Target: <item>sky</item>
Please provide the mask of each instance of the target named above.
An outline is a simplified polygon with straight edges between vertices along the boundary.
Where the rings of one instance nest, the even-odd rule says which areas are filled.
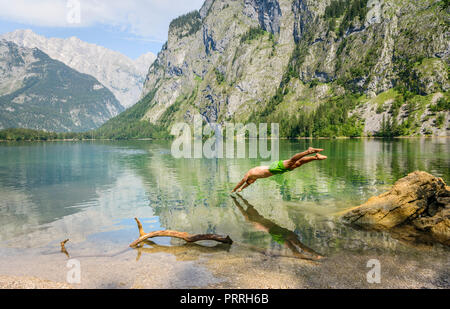
[[[37,34],[49,37],[67,38],[75,36],[84,41],[102,46],[122,53],[134,59],[145,53],[150,52],[157,54],[167,39],[168,28],[171,20],[190,11],[200,9],[205,0],[70,0],[0,0],[0,34],[6,33],[19,29],[31,29]]]

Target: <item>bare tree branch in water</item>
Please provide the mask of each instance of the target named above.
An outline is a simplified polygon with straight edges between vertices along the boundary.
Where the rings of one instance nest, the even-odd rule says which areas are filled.
[[[67,257],[70,258],[70,256],[68,252],[65,247],[65,244],[70,240],[68,239],[65,240],[61,242],[60,241],[61,248],[61,252],[66,254]]]
[[[211,240],[219,242],[228,244],[232,244],[233,242],[229,236],[226,236],[214,234],[189,234],[189,233],[170,230],[154,231],[156,232],[145,233],[142,226],[141,222],[136,218],[135,219],[138,226],[140,237],[136,240],[130,244],[130,247],[134,247],[140,243],[150,238],[157,237],[170,237],[179,238],[184,240],[189,243],[204,240]]]

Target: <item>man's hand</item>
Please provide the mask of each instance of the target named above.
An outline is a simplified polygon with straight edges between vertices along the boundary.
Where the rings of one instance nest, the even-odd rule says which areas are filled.
[[[231,192],[232,193],[236,192],[236,190],[240,188],[247,180],[248,179],[247,174],[237,185]],[[240,190],[239,192],[241,192]]]
[[[247,179],[247,180],[244,186],[239,189],[238,192],[242,192],[242,190],[246,188],[250,185],[254,183],[257,180],[253,179]]]

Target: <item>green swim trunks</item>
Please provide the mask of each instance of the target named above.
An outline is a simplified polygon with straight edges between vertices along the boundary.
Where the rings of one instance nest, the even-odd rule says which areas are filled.
[[[278,226],[274,226],[269,229],[269,233],[274,241],[282,245],[286,242],[287,234],[285,229]]]
[[[282,174],[286,172],[291,171],[285,167],[283,163],[283,160],[278,160],[280,161],[275,161],[270,164],[269,169],[270,173],[275,174],[273,175]]]

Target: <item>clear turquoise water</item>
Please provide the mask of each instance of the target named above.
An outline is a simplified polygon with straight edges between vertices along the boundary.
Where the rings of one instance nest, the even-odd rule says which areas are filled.
[[[293,232],[304,245],[324,255],[329,255],[340,250],[361,250],[372,246],[382,250],[392,250],[396,241],[381,233],[365,234],[342,225],[334,219],[337,212],[364,202],[370,197],[386,191],[396,180],[415,170],[423,170],[450,181],[450,140],[445,138],[377,140],[369,139],[280,141],[280,158],[286,158],[311,146],[324,148],[329,160],[310,163],[293,172],[258,181],[241,194],[246,200],[237,199],[237,205],[228,193],[250,167],[261,164],[259,159],[174,159],[170,152],[170,142],[163,141],[103,142],[0,143],[0,247],[4,255],[10,254],[12,248],[25,252],[34,248],[57,249],[61,240],[70,237],[72,246],[94,253],[124,249],[138,236],[134,216],[143,220],[145,231],[170,229],[196,233],[216,233],[229,235],[236,243],[255,248],[282,250],[282,243],[274,230],[281,228],[282,239]],[[167,238],[159,238],[156,243],[169,245],[177,242]]]

